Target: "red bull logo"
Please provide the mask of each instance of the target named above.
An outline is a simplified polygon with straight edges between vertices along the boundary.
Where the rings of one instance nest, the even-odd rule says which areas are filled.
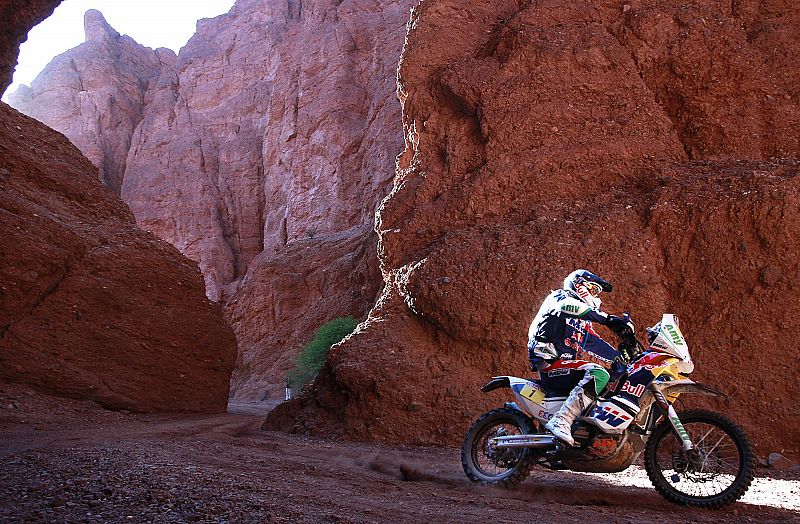
[[[645,387],[644,385],[640,384],[633,386],[630,381],[626,381],[620,391],[628,393],[636,397],[640,397],[644,393]]]

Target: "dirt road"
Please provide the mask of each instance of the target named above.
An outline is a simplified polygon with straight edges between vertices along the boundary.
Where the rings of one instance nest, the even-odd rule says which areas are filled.
[[[131,415],[101,411],[63,410],[46,416],[24,415],[24,407],[16,406],[13,412],[4,405],[0,414],[0,522],[527,522],[779,522],[800,521],[800,480],[759,478],[744,501],[718,511],[679,508],[666,502],[649,486],[643,472],[609,475],[587,475],[538,471],[516,491],[507,491],[471,485],[463,475],[457,449],[408,448],[334,442],[260,431],[260,415],[176,416]]]

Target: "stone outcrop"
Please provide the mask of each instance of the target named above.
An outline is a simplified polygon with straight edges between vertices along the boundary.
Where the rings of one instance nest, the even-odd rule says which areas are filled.
[[[233,333],[222,317],[221,311],[204,296],[202,278],[196,265],[165,242],[136,228],[133,217],[126,206],[96,180],[97,170],[64,136],[0,103],[0,341],[0,380],[24,384],[47,393],[91,400],[109,408],[148,412],[167,411],[222,412],[227,404],[229,379],[236,351]]]
[[[123,36],[107,24],[101,13],[90,9],[85,16],[86,42],[54,59],[35,79],[31,87],[22,86],[8,97],[13,107],[63,133],[98,167],[101,181],[119,195],[125,170],[127,156],[133,132],[143,117],[145,93],[150,82],[159,77],[162,67],[174,65],[176,55],[168,49],[151,50],[140,45],[127,35]]]
[[[419,443],[455,443],[480,411],[504,401],[501,394],[481,395],[478,387],[493,374],[526,374],[525,331],[542,298],[573,268],[586,267],[610,279],[616,290],[604,300],[609,311],[629,311],[640,327],[658,322],[662,312],[678,313],[698,367],[693,377],[734,395],[724,409],[745,426],[760,450],[785,449],[797,454],[797,433],[783,431],[782,420],[797,419],[797,387],[790,364],[800,356],[788,336],[798,262],[797,228],[800,223],[800,151],[796,134],[800,85],[787,57],[798,55],[798,9],[789,2],[616,2],[544,1],[540,2],[424,0],[413,11],[398,76],[405,140],[393,188],[378,212],[379,253],[387,287],[358,333],[336,347],[309,395],[275,410],[264,425],[355,439]]]
[[[217,307],[204,298],[202,278],[195,264],[180,255],[172,246],[136,228],[134,219],[127,207],[97,181],[97,170],[64,136],[0,102],[0,326],[0,382],[13,382],[48,393],[94,401],[108,408],[148,412],[163,411],[218,412],[226,409],[229,379],[236,352],[235,339]],[[1,2],[0,9],[4,23],[0,52],[3,61],[2,88],[7,87],[19,47],[28,30],[51,12],[59,2]]]
[[[302,2],[290,2],[276,15],[270,30],[276,32],[277,65],[265,114],[262,156],[264,192],[262,251],[247,267],[247,272],[225,313],[240,341],[241,354],[231,386],[235,399],[259,399],[265,387],[270,393],[280,391],[297,350],[310,340],[315,329],[332,318],[347,315],[363,318],[375,302],[382,283],[375,249],[374,216],[377,205],[390,188],[397,153],[403,143],[400,107],[396,98],[396,64],[402,47],[410,0],[372,0],[364,2]],[[263,10],[263,1],[253,5]]]
[[[19,52],[19,47],[27,38],[28,30],[50,15],[62,0],[34,0],[23,2],[12,0],[0,0],[0,19],[4,22],[0,28],[0,92],[4,92],[11,83]]]

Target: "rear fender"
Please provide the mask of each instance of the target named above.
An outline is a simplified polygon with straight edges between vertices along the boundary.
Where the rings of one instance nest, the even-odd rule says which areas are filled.
[[[481,391],[484,393],[487,393],[497,389],[504,388],[510,388],[510,377],[506,376],[500,376],[498,377],[494,377],[481,387]]]
[[[530,380],[511,376],[500,376],[494,377],[481,387],[481,391],[485,393],[504,388],[510,388],[517,402],[516,406],[529,416],[546,422],[549,417],[549,413],[543,404],[545,395],[544,391],[538,383]]]

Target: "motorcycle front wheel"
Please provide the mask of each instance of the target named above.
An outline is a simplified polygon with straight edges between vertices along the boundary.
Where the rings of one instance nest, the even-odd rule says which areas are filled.
[[[678,415],[695,448],[689,452],[683,450],[682,442],[667,420],[656,428],[648,440],[645,452],[645,469],[656,490],[669,501],[681,505],[709,508],[718,508],[736,501],[746,492],[754,477],[755,459],[750,442],[742,429],[730,419],[714,412],[702,410],[691,410]]]
[[[514,487],[526,478],[535,462],[531,450],[523,448],[509,449],[498,449],[493,446],[491,439],[502,436],[532,434],[532,425],[529,418],[519,411],[507,408],[498,408],[490,411],[481,416],[468,430],[463,443],[461,453],[462,466],[468,478],[475,482],[507,488]]]

